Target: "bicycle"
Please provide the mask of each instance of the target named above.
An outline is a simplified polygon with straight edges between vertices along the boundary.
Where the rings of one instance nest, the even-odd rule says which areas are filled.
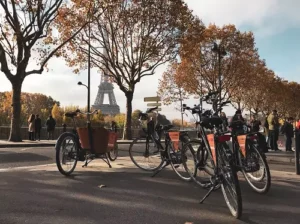
[[[209,190],[200,202],[202,204],[212,192],[220,187],[222,191],[225,201],[231,213],[235,218],[239,218],[242,213],[242,199],[239,181],[237,175],[234,164],[231,162],[232,154],[226,142],[230,140],[230,135],[226,135],[227,132],[223,132],[221,127],[223,122],[221,118],[216,114],[230,101],[227,101],[219,104],[215,112],[213,113],[209,110],[202,112],[197,105],[193,108],[184,106],[184,110],[189,110],[193,113],[197,113],[201,119],[199,127],[200,139],[195,139],[188,142],[184,145],[182,152],[185,154],[189,151],[193,157],[194,166],[192,171],[187,166],[187,164],[184,160],[184,167],[194,181],[196,181],[197,172],[202,171],[207,172],[209,180],[197,180],[200,185],[205,188],[209,188]],[[205,98],[207,101],[213,94],[208,94]],[[206,133],[205,129],[209,129],[212,133],[208,134]],[[208,171],[208,167],[210,167],[211,171]]]
[[[271,186],[271,176],[268,164],[266,160],[266,157],[259,145],[259,132],[252,132],[248,130],[248,126],[244,122],[240,121],[235,121],[228,127],[232,127],[236,124],[244,125],[244,132],[240,133],[236,132],[233,127],[231,134],[232,138],[232,143],[233,161],[238,171],[241,171],[247,182],[254,191],[258,193],[265,194],[268,192]],[[259,174],[259,170],[261,173]]]
[[[115,133],[110,132],[103,128],[95,129],[90,127],[90,122],[89,117],[97,112],[97,110],[90,112],[84,113],[79,110],[74,111],[76,112],[69,112],[65,113],[65,116],[71,118],[73,122],[74,127],[72,132],[65,132],[60,135],[55,146],[56,152],[56,162],[59,172],[64,175],[68,176],[73,172],[77,164],[77,161],[85,161],[84,165],[81,167],[85,167],[96,158],[101,158],[111,169],[111,165],[108,158],[108,150],[111,150],[114,146],[116,142],[117,137]],[[75,118],[79,114],[88,115],[88,128],[78,128]],[[81,136],[87,137],[89,138],[81,138]]]
[[[150,120],[147,124],[147,128],[142,128],[142,132],[140,137],[136,138],[130,145],[129,150],[129,154],[132,161],[136,166],[143,170],[153,172],[152,177],[156,176],[159,172],[163,170],[166,166],[170,165],[177,175],[182,179],[186,181],[191,181],[191,177],[187,174],[181,162],[185,159],[182,155],[179,142],[188,142],[188,137],[187,132],[183,131],[171,131],[172,125],[156,125],[155,127],[153,120]],[[158,107],[147,109],[146,113],[140,113],[139,118],[140,123],[142,126],[142,122],[149,120],[148,113],[154,112]],[[161,136],[163,134],[165,141],[165,146],[162,145]]]

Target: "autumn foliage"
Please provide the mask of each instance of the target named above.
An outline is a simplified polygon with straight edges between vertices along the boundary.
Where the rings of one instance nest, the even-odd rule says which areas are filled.
[[[272,70],[268,69],[264,60],[260,58],[258,51],[255,45],[255,39],[252,32],[241,32],[233,25],[224,25],[222,28],[215,25],[210,25],[205,29],[200,21],[197,29],[192,30],[188,37],[188,41],[184,41],[181,45],[180,50],[180,63],[174,62],[169,65],[168,72],[164,73],[159,88],[159,92],[161,96],[165,96],[164,89],[169,89],[170,94],[165,97],[167,104],[173,100],[176,101],[176,94],[171,94],[180,87],[186,92],[191,95],[200,96],[209,91],[218,91],[221,85],[221,100],[231,100],[233,107],[248,111],[255,114],[262,113],[264,116],[276,108],[281,116],[291,116],[299,118],[299,112],[300,104],[297,100],[300,96],[300,84],[293,82],[289,82],[277,76]],[[226,55],[223,55],[220,61],[220,71],[219,68],[218,54],[212,50],[213,46],[218,41],[219,48],[226,51]],[[221,75],[221,84],[218,76]]]

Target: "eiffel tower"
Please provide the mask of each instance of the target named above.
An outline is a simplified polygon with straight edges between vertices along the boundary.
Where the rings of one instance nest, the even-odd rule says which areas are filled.
[[[98,91],[96,99],[94,105],[91,106],[95,109],[101,110],[102,114],[109,115],[115,115],[120,113],[120,108],[117,104],[113,89],[114,89],[114,87],[112,83],[109,80],[108,76],[103,73],[101,76],[101,80]],[[105,94],[108,94],[109,100],[109,104],[104,104],[104,100]]]

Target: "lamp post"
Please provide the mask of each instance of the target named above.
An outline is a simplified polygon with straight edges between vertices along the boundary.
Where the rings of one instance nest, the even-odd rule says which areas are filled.
[[[221,95],[222,89],[221,91],[222,86],[221,71],[221,59],[227,54],[223,47],[222,48],[221,44],[214,43],[213,46],[212,51],[216,53],[217,53],[218,57],[218,70],[219,86],[219,105],[221,102]]]

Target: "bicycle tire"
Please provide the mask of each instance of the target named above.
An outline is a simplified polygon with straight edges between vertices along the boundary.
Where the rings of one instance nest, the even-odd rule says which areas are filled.
[[[79,154],[79,149],[78,140],[76,136],[72,133],[68,132],[64,132],[66,133],[61,134],[57,141],[55,148],[56,150],[56,161],[57,167],[61,174],[68,176],[73,172],[77,164],[77,162]],[[66,145],[66,139],[70,138],[73,142],[74,149],[75,151],[71,159],[75,160],[74,161],[73,164],[70,169],[66,171],[62,165],[66,160],[65,159],[67,158],[63,157],[66,156],[66,146],[69,145],[70,144],[70,140]],[[72,153],[73,152],[68,152],[68,156],[70,159],[70,153]],[[63,156],[62,158],[61,153],[64,153],[62,154]],[[73,147],[70,149],[73,150]]]
[[[222,192],[226,203],[233,217],[237,218],[237,219],[241,217],[242,213],[242,199],[240,185],[235,167],[230,161],[230,160],[227,156],[225,150],[223,149],[224,150],[219,150],[219,155],[218,157],[219,165],[223,172],[225,167],[227,172],[228,173],[223,174],[221,185]],[[230,182],[232,183],[230,188],[229,189],[233,192],[229,193],[229,194],[233,196],[236,203],[236,208],[234,208],[232,204],[229,200],[229,196],[225,190],[225,186],[224,186],[226,182]],[[219,147],[223,147],[221,144]]]
[[[145,139],[140,138],[136,138],[130,145],[129,150],[129,155],[132,162],[139,168],[145,171],[155,171],[159,169],[163,165],[164,161],[162,158],[161,152],[157,147],[155,143],[150,138],[148,144]],[[144,147],[142,147],[142,150],[145,150],[138,153],[142,160],[143,158],[147,159],[148,158],[149,160],[149,154],[148,156],[145,154],[147,145],[150,147],[151,144],[155,144],[154,145],[155,150],[153,152],[154,158],[158,163],[159,164],[152,167],[148,167],[148,168],[143,166],[135,159],[134,152],[134,148],[138,148],[137,144],[141,144],[139,148],[144,145]],[[142,141],[144,140],[145,142],[143,143]],[[138,142],[140,141],[141,143]]]
[[[210,187],[211,186],[211,182],[210,180],[211,174],[207,173],[205,169],[202,169],[202,167],[199,167],[200,159],[199,160],[200,155],[199,150],[202,150],[203,146],[202,141],[198,139],[193,139],[188,142],[183,146],[183,150],[182,150],[185,155],[191,155],[193,162],[187,165],[187,161],[183,161],[183,164],[185,169],[195,183],[201,187],[206,189]],[[202,173],[206,176],[202,177],[202,175],[198,173],[202,171],[204,171],[204,173]],[[193,146],[195,145],[197,149],[195,150]],[[205,175],[206,173],[208,176]]]
[[[252,144],[253,149],[250,150],[253,152],[252,150],[257,154],[262,163],[263,168],[264,172],[262,174],[261,178],[256,178],[251,174],[245,171],[245,168],[244,170],[242,165],[241,167],[241,170],[247,182],[254,191],[261,194],[266,194],[269,190],[271,186],[271,176],[268,164],[266,160],[266,157],[258,150],[256,145],[254,144]],[[257,181],[257,183],[262,181],[264,177],[266,177],[266,181],[265,185],[261,188],[258,187],[254,185],[254,183],[250,180]],[[239,159],[239,163],[242,164],[242,156],[240,152],[238,157]]]
[[[177,152],[172,145],[172,144],[170,141],[167,147],[167,151],[170,164],[175,173],[183,180],[188,182],[192,181],[192,177],[190,175],[186,170],[183,164],[183,161],[186,161],[186,156],[182,149],[178,148]],[[187,174],[185,175],[181,174],[183,173]],[[181,171],[178,169],[182,169],[182,171]]]
[[[115,161],[117,159],[118,155],[118,144],[115,144],[114,147],[114,149],[109,151],[107,154],[110,161]]]

